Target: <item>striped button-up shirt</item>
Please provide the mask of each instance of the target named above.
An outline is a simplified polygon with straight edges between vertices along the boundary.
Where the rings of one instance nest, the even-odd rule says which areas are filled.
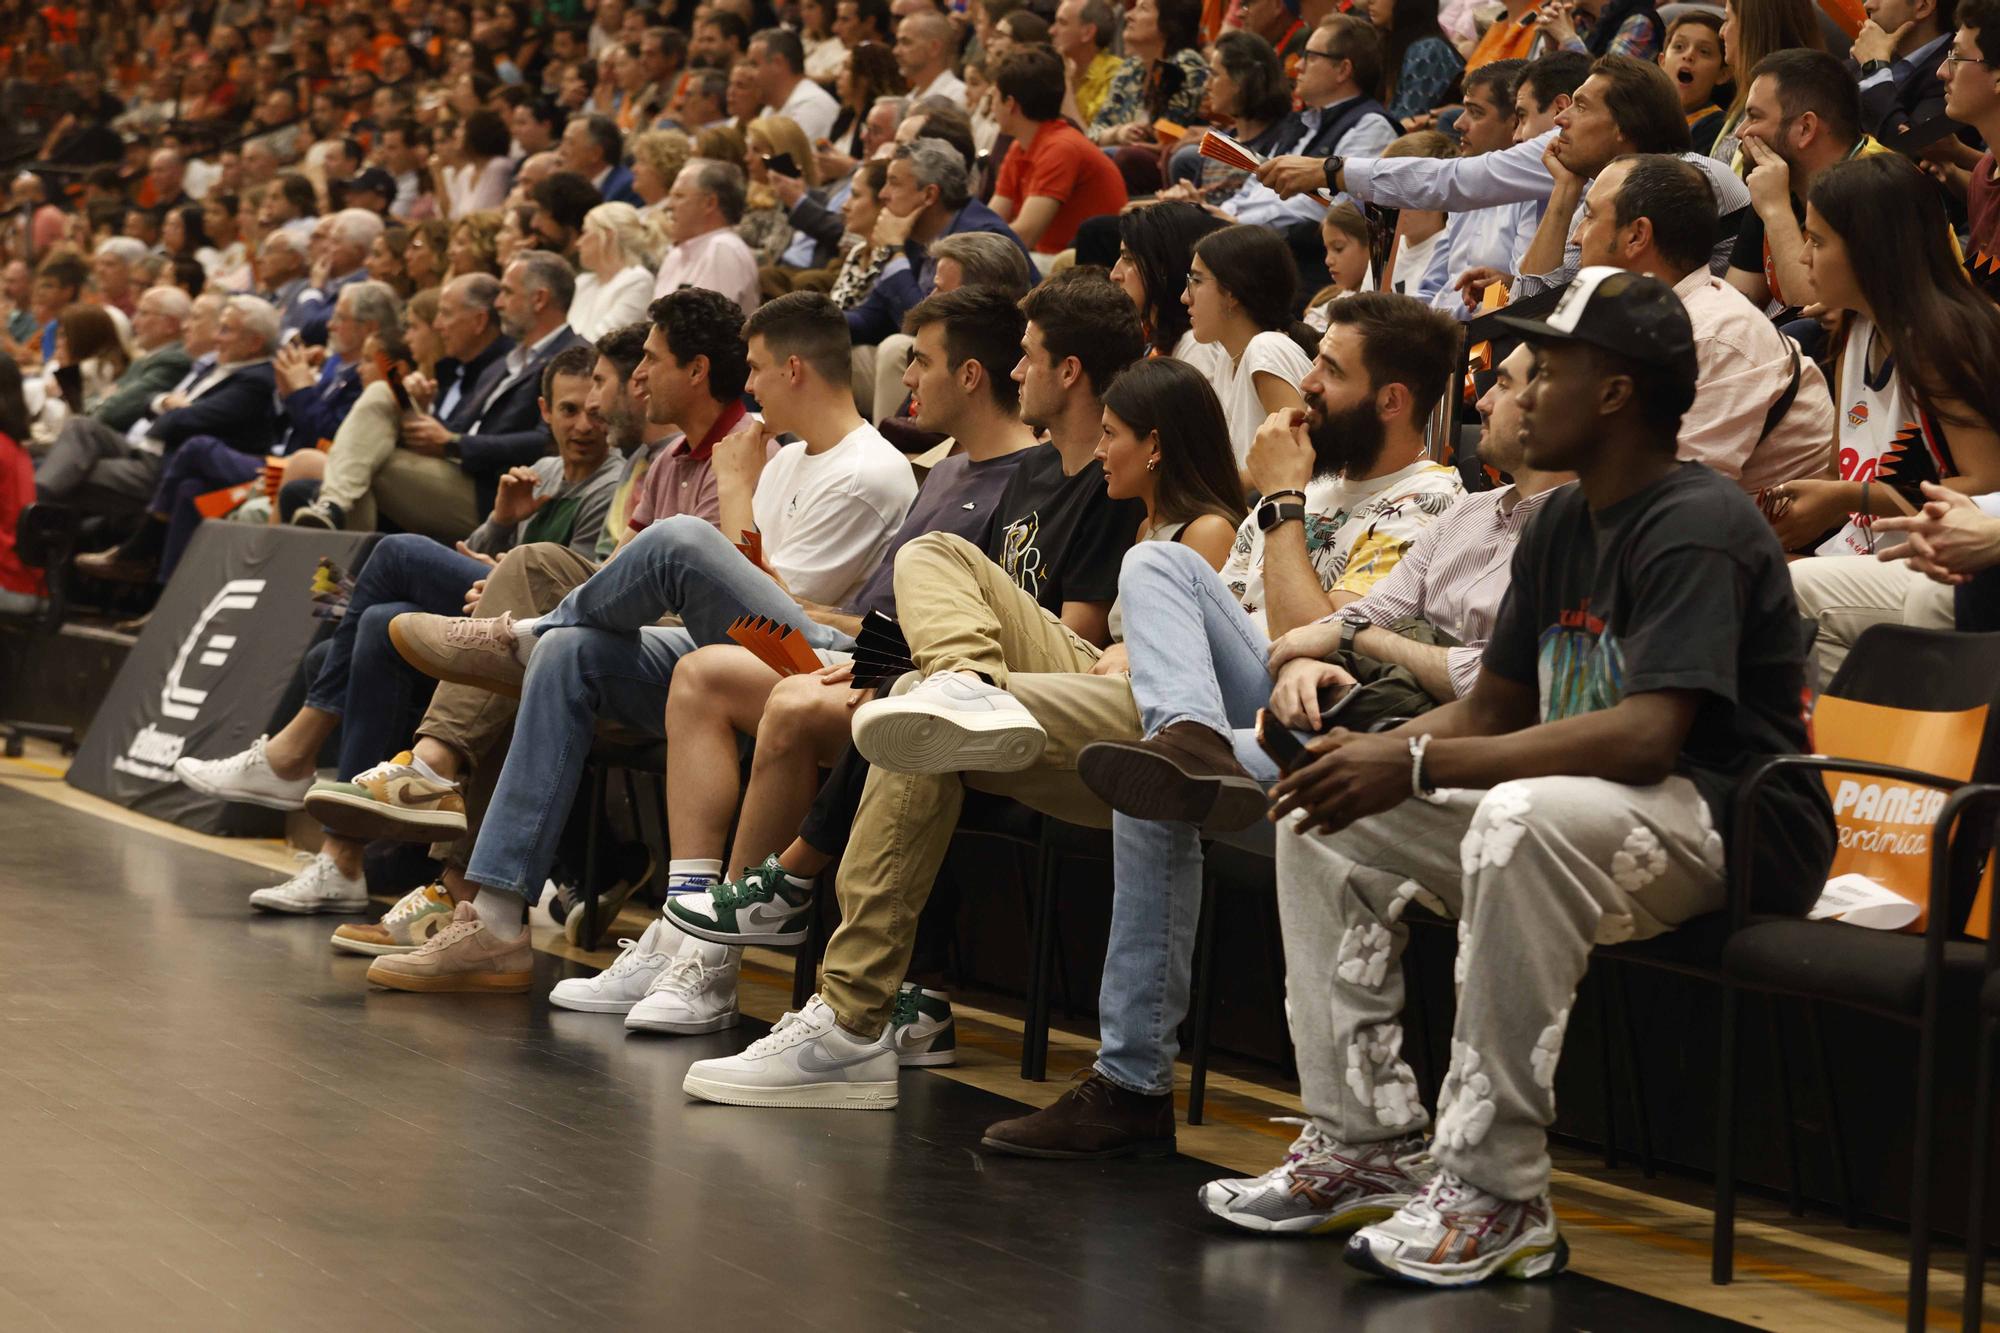
[[[1447,649],[1447,667],[1456,696],[1465,697],[1477,677],[1482,652],[1510,583],[1511,562],[1520,532],[1557,487],[1521,499],[1513,485],[1466,496],[1423,530],[1388,575],[1362,598],[1325,619],[1350,619],[1383,626],[1419,615],[1463,645]]]

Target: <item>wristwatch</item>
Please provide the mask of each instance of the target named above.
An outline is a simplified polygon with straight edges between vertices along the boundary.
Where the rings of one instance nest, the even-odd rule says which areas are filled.
[[[1334,194],[1343,193],[1338,179],[1344,167],[1344,157],[1339,155],[1330,155],[1323,160],[1323,168],[1327,190]]]
[[[1365,614],[1342,618],[1339,642],[1339,651],[1350,655],[1354,650],[1354,640],[1361,631],[1372,627],[1372,623]]]
[[[443,444],[441,450],[443,457],[449,461],[458,462],[462,460],[462,451],[460,447],[460,435],[456,433],[451,433]]]
[[[1275,496],[1297,494],[1297,492],[1279,492],[1260,501],[1255,512],[1259,530],[1267,534],[1284,523],[1295,521],[1303,522],[1306,516],[1306,510],[1302,501],[1280,500]]]

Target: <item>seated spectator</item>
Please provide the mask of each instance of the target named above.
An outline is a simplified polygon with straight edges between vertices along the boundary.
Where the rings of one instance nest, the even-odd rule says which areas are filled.
[[[187,757],[175,763],[175,774],[184,784],[211,797],[288,810],[299,809],[313,788],[318,751],[339,730],[340,752],[331,802],[313,810],[318,817],[347,810],[367,792],[407,787],[425,768],[381,763],[429,683],[401,660],[390,641],[389,626],[403,612],[456,610],[476,596],[477,585],[531,528],[538,539],[592,556],[617,471],[607,465],[608,396],[621,396],[634,340],[613,335],[602,354],[576,342],[542,366],[537,400],[559,454],[536,464],[530,477],[510,478],[487,522],[457,552],[415,534],[394,534],[379,541],[360,570],[330,651],[310,680],[304,705],[280,730],[233,756],[210,760]],[[360,864],[364,840],[331,829],[321,849],[297,876],[249,895],[252,907],[296,914],[364,911],[369,906]],[[434,812],[429,823],[433,834],[464,831],[464,804],[454,798],[449,813]],[[461,706],[456,715],[463,725],[475,725]],[[505,710],[492,708],[504,732]]]
[[[93,254],[91,269],[95,301],[128,318],[135,307],[140,288],[135,285],[133,268],[146,256],[147,244],[128,236],[115,236],[100,243]]]
[[[448,242],[446,276],[450,278],[478,274],[497,277],[500,269],[498,257],[498,234],[503,215],[496,210],[467,215],[453,223]]]
[[[20,369],[10,359],[0,358],[0,616],[33,616],[46,607],[47,589],[42,572],[23,563],[16,548],[20,514],[36,498],[33,463],[24,445],[28,430]]]
[[[878,43],[865,43],[851,52],[836,84],[841,108],[828,135],[829,147],[821,152],[825,160],[834,155],[846,160],[832,164],[841,169],[830,174],[846,174],[852,163],[868,159],[893,133],[894,125],[901,120],[906,86],[890,48]],[[897,103],[893,117],[884,114],[871,135],[870,122],[886,99]]]
[[[1773,486],[1825,475],[1836,424],[1833,403],[1819,367],[1737,290],[1711,275],[1706,266],[1716,228],[1713,196],[1699,170],[1667,154],[1617,158],[1598,175],[1585,199],[1578,239],[1584,265],[1616,267],[1652,276],[1672,286],[1691,319],[1699,372],[1695,397],[1680,420],[1679,458],[1700,462],[1734,481],[1755,498]]]
[[[573,262],[576,244],[588,214],[602,202],[596,189],[579,174],[559,170],[537,182],[529,192],[532,209],[522,242],[547,250]]]
[[[1951,3],[1904,0],[1876,6],[1854,36],[1845,64],[1850,75],[1858,78],[1862,104],[1861,124],[1869,135],[1884,142],[1946,114],[1943,58],[1954,36],[1954,15]]]
[[[662,261],[653,286],[654,299],[690,286],[719,292],[745,310],[754,310],[759,302],[756,256],[734,229],[743,216],[746,188],[743,172],[732,164],[697,157],[684,166],[668,198],[669,234],[673,244]]]
[[[569,325],[582,338],[593,341],[607,332],[642,320],[651,298],[656,262],[651,237],[638,211],[628,204],[608,203],[594,207],[585,215],[576,247],[581,266],[568,315]]]
[[[1002,132],[1014,140],[1001,166],[991,209],[1032,251],[1049,256],[1068,249],[1080,224],[1089,218],[1118,212],[1126,203],[1125,183],[1113,162],[1061,115],[1063,92],[1061,63],[1051,52],[1033,49],[1009,53],[995,70],[996,116]]]
[[[1389,117],[1403,124],[1438,107],[1465,69],[1465,60],[1445,36],[1438,23],[1438,8],[1428,0],[1370,0],[1365,15],[1385,36],[1383,69],[1385,76],[1383,96]]]
[[[1953,624],[1952,591],[1907,566],[1857,558],[1877,551],[1874,517],[1907,515],[1924,506],[1924,481],[1977,496],[2000,490],[2000,405],[1986,357],[2000,342],[2000,311],[1973,287],[1951,253],[1941,204],[1917,168],[1898,155],[1883,153],[1828,167],[1816,176],[1806,218],[1808,270],[1819,302],[1848,313],[1834,363],[1838,478],[1796,479],[1776,488],[1773,521],[1786,548],[1814,555],[1790,566],[1800,612],[1818,623],[1814,647],[1823,688],[1865,628],[1882,621],[1942,629]]]
[[[796,233],[790,215],[794,205],[819,194],[819,173],[813,147],[799,126],[784,116],[761,116],[751,122],[746,131],[747,188],[744,213],[735,228],[762,266],[776,266],[792,248]],[[773,171],[770,164],[775,158],[788,167],[783,173]]]
[[[1543,36],[1535,44],[1540,50],[1546,42],[1557,48],[1594,57],[1612,53],[1655,62],[1663,46],[1663,22],[1651,0],[1573,0],[1541,10],[1539,22]]]
[[[1811,0],[1724,0],[1723,48],[1728,67],[1728,81],[1736,90],[1709,155],[1736,170],[1741,157],[1738,131],[1744,116],[1754,70],[1771,54],[1788,50],[1825,51],[1818,15],[1822,12]]]
[[[1521,540],[1510,586],[1469,694],[1384,735],[1315,737],[1310,759],[1278,782],[1276,814],[1304,813],[1276,835],[1290,1020],[1308,1123],[1282,1165],[1260,1178],[1212,1181],[1201,1193],[1210,1212],[1268,1233],[1275,1212],[1299,1229],[1345,1230],[1374,1217],[1347,1242],[1350,1264],[1419,1284],[1442,1285],[1558,1273],[1567,1257],[1548,1195],[1546,1135],[1565,1026],[1594,944],[1656,935],[1723,905],[1733,802],[1741,777],[1770,755],[1802,752],[1804,668],[1780,550],[1754,506],[1733,484],[1674,458],[1677,417],[1694,392],[1692,329],[1669,288],[1655,280],[1586,268],[1557,327],[1521,322],[1536,350],[1536,373],[1523,393],[1527,458],[1537,469],[1577,471],[1579,487],[1554,494]],[[1417,898],[1460,919],[1458,1019],[1431,1140],[1413,1074],[1401,1057],[1403,912]],[[1752,885],[1759,911],[1799,912],[1818,894],[1834,848],[1830,811],[1816,777],[1775,789],[1778,836],[1764,846]],[[1621,847],[1639,872],[1613,873]],[[1613,500],[1635,518],[1605,523]],[[1309,1212],[1292,1188],[1312,1178]]]
[[[1092,141],[1108,147],[1154,144],[1154,124],[1162,119],[1184,128],[1201,124],[1210,68],[1199,47],[1200,0],[1138,0],[1125,12],[1123,30],[1124,59],[1114,71],[1097,111],[1084,128]],[[1155,189],[1160,181],[1157,165],[1148,185]]]
[[[1753,211],[1743,218],[1727,279],[1754,302],[1798,306],[1812,303],[1814,289],[1805,257],[1802,228],[1806,200],[1820,171],[1852,158],[1889,151],[1862,131],[1859,97],[1854,84],[1835,58],[1823,52],[1790,50],[1769,55],[1753,70],[1738,131],[1745,160],[1754,166],[1747,177]]]
[[[413,232],[402,225],[389,225],[377,239],[370,251],[366,266],[369,279],[389,287],[399,300],[407,300],[416,290],[408,274],[406,256]]]
[[[309,266],[306,241],[294,232],[280,229],[269,232],[258,245],[255,263],[255,293],[272,305],[279,315],[281,330],[288,336],[294,335],[317,303],[308,282]]]
[[[1965,167],[1942,167],[1941,174],[1965,200],[1968,218],[1967,245],[1972,254],[1990,256],[2000,251],[2000,186],[1997,180],[1992,144],[2000,143],[2000,92],[1985,63],[1979,34],[1983,31],[1995,33],[1994,44],[2000,48],[2000,10],[1982,0],[1961,0],[1957,10],[1960,27],[1945,62],[1941,65],[1946,81],[1945,114],[1955,121],[1975,128],[1989,148]]]
[[[1658,62],[1679,90],[1682,108],[1688,120],[1692,151],[1705,154],[1711,152],[1727,112],[1715,98],[1727,75],[1721,35],[1721,19],[1703,10],[1690,10],[1677,16],[1667,30],[1665,47]]]
[[[632,159],[633,191],[641,201],[636,207],[642,218],[650,219],[662,213],[675,180],[692,153],[692,144],[685,133],[675,129],[656,129],[640,132],[627,142]]]
[[[516,172],[509,156],[511,141],[505,121],[494,111],[481,108],[466,116],[457,133],[433,153],[430,166],[436,196],[443,201],[445,217],[456,222],[476,213],[501,207],[508,195]]]
[[[840,606],[874,567],[916,493],[908,463],[853,411],[846,374],[845,326],[836,307],[819,294],[793,292],[764,306],[744,326],[752,392],[765,411],[765,422],[745,421],[716,447],[722,531],[689,516],[650,525],[630,546],[544,617],[454,623],[414,617],[399,623],[398,643],[448,676],[518,684],[522,697],[511,760],[503,769],[465,879],[475,896],[456,910],[468,929],[403,957],[382,959],[369,970],[374,984],[409,990],[524,990],[532,984],[525,927],[527,892],[540,890],[562,821],[541,814],[573,797],[593,714],[601,711],[644,734],[658,734],[675,664],[701,644],[723,641],[728,624],[742,614],[761,614],[797,628],[815,648],[849,648],[852,640],[809,619],[798,600]],[[767,574],[731,545],[752,529],[760,533]],[[766,463],[766,431],[801,435]],[[655,626],[663,612],[681,617],[675,629]]]
[[[952,72],[958,36],[949,21],[937,12],[927,10],[906,15],[897,24],[894,51],[898,67],[910,90],[910,100],[914,102],[928,96],[939,96],[963,108],[965,99],[964,83]]]
[[[73,503],[85,512],[121,516],[137,513],[157,489],[165,456],[191,439],[207,436],[240,453],[261,459],[274,437],[275,395],[270,359],[280,340],[276,311],[258,297],[228,297],[219,315],[214,360],[199,359],[181,386],[152,400],[145,414],[121,434],[90,416],[72,416],[35,470],[39,499]]]
[[[1142,329],[1152,355],[1184,361],[1212,378],[1224,362],[1219,344],[1203,344],[1193,335],[1188,308],[1182,299],[1197,242],[1227,224],[1206,211],[1186,203],[1170,202],[1124,212],[1115,221],[1119,245],[1117,261],[1110,268],[1110,278],[1126,292],[1140,315]]]
[[[190,370],[192,350],[182,341],[196,304],[184,293],[173,287],[155,287],[142,292],[132,318],[135,355],[121,377],[99,395],[85,394],[84,410],[113,431],[125,431],[144,414],[151,399],[174,388]],[[206,307],[214,312],[222,302],[213,299]],[[214,317],[210,315],[210,340]],[[201,352],[210,350],[205,343]]]
[[[310,345],[323,345],[338,295],[345,286],[367,279],[366,263],[369,252],[386,226],[379,215],[362,209],[344,209],[324,220],[326,227],[326,247],[311,271],[308,287],[298,295],[298,339]]]
[[[1303,20],[1303,0],[1247,0],[1237,13],[1242,29],[1260,37],[1278,54],[1287,82],[1296,84],[1310,62],[1305,54],[1314,26]]]
[[[809,144],[831,137],[841,105],[825,89],[805,75],[805,50],[797,33],[775,26],[752,35],[747,50],[747,59],[757,72],[762,99],[761,117],[784,117],[798,127]]]
[[[804,73],[806,77],[826,87],[833,87],[847,66],[851,50],[836,31],[836,5],[829,0],[806,0],[800,7],[800,35],[805,53]]]
[[[1193,338],[1219,352],[1216,387],[1239,468],[1246,471],[1253,438],[1271,413],[1300,410],[1304,405],[1298,388],[1312,361],[1291,334],[1296,274],[1287,244],[1270,228],[1239,223],[1209,234],[1196,243],[1183,294]]]
[[[79,302],[64,309],[58,317],[55,354],[41,371],[23,384],[31,423],[31,448],[39,452],[49,447],[70,415],[89,412],[126,372],[130,359],[108,308]]]
[[[365,279],[341,288],[328,329],[328,344],[323,351],[295,343],[279,348],[272,365],[280,403],[280,435],[272,452],[283,453],[312,449],[333,438],[361,392],[360,363],[368,337],[400,331],[402,317],[401,304],[387,284]]]
[[[499,332],[512,341],[469,386],[457,378],[448,389],[416,382],[407,386],[419,410],[401,420],[399,437],[368,429],[336,437],[319,502],[294,516],[294,523],[337,528],[354,521],[349,510],[359,488],[398,527],[449,542],[464,538],[492,506],[500,475],[543,456],[548,439],[535,398],[545,364],[565,347],[580,341],[565,320],[575,281],[567,264],[547,251],[526,250],[509,265],[496,290],[471,277],[447,285],[439,308],[448,354],[476,357],[491,345],[491,313],[497,313]]]

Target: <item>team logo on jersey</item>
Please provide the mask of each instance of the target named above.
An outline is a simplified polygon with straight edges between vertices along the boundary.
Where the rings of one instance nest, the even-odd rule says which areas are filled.
[[[1858,428],[1862,426],[1867,422],[1869,414],[1867,405],[1865,401],[1858,401],[1848,410],[1847,417],[1850,426]]]

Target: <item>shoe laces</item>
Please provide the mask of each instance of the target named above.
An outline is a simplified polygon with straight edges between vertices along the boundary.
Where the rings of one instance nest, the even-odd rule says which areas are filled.
[[[821,1030],[806,1020],[802,1011],[787,1011],[768,1034],[744,1049],[743,1056],[758,1057],[774,1054],[804,1043],[821,1035]]]
[[[1299,1132],[1288,1149],[1283,1163],[1274,1170],[1282,1171],[1300,1162],[1329,1154],[1336,1149],[1335,1141],[1313,1120],[1300,1117],[1272,1117],[1271,1123],[1299,1126]]]
[[[764,865],[747,871],[738,881],[719,881],[708,886],[707,891],[714,905],[722,909],[735,909],[754,903],[769,902],[775,898],[775,876],[784,873],[768,862]]]
[[[915,1023],[919,1017],[919,993],[915,987],[904,987],[898,991],[892,1005],[890,1024],[891,1029],[898,1028]]]
[[[444,642],[449,647],[500,652],[511,657],[514,652],[514,639],[511,614],[504,613],[499,618],[458,618],[448,621],[444,630]]]
[[[414,774],[416,771],[413,765],[399,764],[392,760],[386,760],[356,774],[350,781],[357,784],[369,779],[386,778],[398,772],[408,772]]]
[[[698,956],[691,954],[676,954],[648,988],[648,994],[667,993],[690,998],[699,992],[707,970]]]
[[[382,925],[399,924],[436,909],[430,891],[436,886],[420,886],[400,898],[382,919]]]
[[[1464,1180],[1448,1170],[1439,1170],[1407,1206],[1414,1212],[1424,1216],[1443,1219],[1470,1214],[1484,1214],[1496,1211],[1502,1201]]]
[[[247,749],[222,759],[208,761],[217,773],[237,773],[260,767],[270,768],[265,752],[268,737],[260,735]]]
[[[637,970],[644,959],[657,956],[651,949],[641,953],[639,940],[621,937],[616,941],[620,951],[619,956],[597,976],[600,981],[622,978]]]

